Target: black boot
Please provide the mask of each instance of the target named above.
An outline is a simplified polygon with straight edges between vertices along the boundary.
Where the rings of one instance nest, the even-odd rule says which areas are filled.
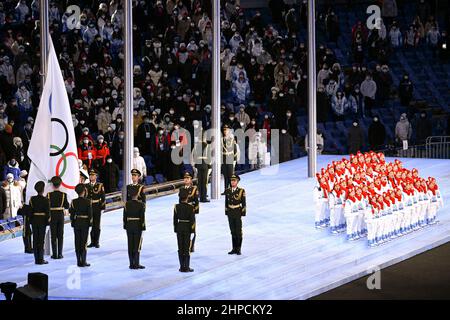
[[[132,269],[136,269],[135,264],[134,252],[130,253],[129,252],[129,257],[130,263],[129,268]]]
[[[135,255],[135,265],[137,269],[145,269],[145,266],[141,265],[140,265],[139,261],[140,263],[140,252],[136,252]]]
[[[100,248],[99,242],[100,234],[100,230],[99,228],[96,232],[96,235],[95,248]]]
[[[82,259],[80,254],[79,251],[76,251],[77,265],[79,267],[83,267]]]
[[[87,252],[85,249],[83,253],[82,251],[81,258],[83,267],[89,267],[90,265],[86,260]]]
[[[190,268],[190,255],[186,255],[184,259],[185,259],[185,268],[186,272],[193,272],[194,270]]]
[[[239,237],[237,240],[236,254],[239,255],[241,255],[241,249],[242,241],[242,237]]]
[[[180,266],[179,270],[180,272],[184,272],[185,267],[184,264],[184,256],[179,252],[178,254]]]
[[[228,253],[228,254],[232,255],[230,254],[235,254],[236,252],[236,240],[235,236],[232,236],[232,243],[233,249],[229,252]]]

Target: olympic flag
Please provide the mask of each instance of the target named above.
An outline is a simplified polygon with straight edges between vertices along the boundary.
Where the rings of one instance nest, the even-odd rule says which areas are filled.
[[[46,192],[51,189],[49,183],[50,179],[54,176],[60,176],[62,180],[61,190],[67,193],[69,200],[75,197],[74,189],[79,180],[79,169],[75,136],[72,119],[70,106],[64,82],[51,37],[49,35],[49,49],[47,65],[47,73],[45,82],[28,151],[28,156],[32,162],[30,169],[26,194],[26,200],[28,203],[30,197],[36,194],[34,188],[34,184],[38,181],[44,181],[47,187]]]

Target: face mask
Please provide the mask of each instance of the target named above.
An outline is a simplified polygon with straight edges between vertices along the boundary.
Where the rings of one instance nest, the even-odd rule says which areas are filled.
[[[162,129],[161,131],[160,129],[159,134],[162,135],[163,133]]]
[[[123,135],[119,135],[119,139],[123,139],[125,137]]]
[[[118,122],[116,123],[121,123],[122,121],[120,118],[116,120]]]
[[[108,159],[107,161],[108,163],[112,163],[112,159]]]
[[[84,125],[85,123],[84,119],[83,121],[82,119],[80,122],[81,125]]]
[[[234,121],[235,118],[234,117],[230,117],[229,119],[230,121]]]
[[[84,140],[84,142],[83,140],[84,144],[88,144],[89,140]]]
[[[101,145],[104,141],[103,139],[99,139],[98,141]]]
[[[174,110],[170,110],[169,112],[172,116],[174,114]]]
[[[291,113],[286,113],[286,116],[289,117],[291,116]]]

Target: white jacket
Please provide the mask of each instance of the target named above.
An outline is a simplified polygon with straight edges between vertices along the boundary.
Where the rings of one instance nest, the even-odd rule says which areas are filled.
[[[143,177],[147,176],[147,169],[146,164],[142,156],[138,155],[133,157],[133,169],[136,169],[140,171]]]

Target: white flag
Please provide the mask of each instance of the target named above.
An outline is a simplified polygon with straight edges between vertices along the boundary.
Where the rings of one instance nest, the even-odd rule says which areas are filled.
[[[68,196],[69,200],[76,196],[74,189],[79,182],[79,169],[75,135],[73,125],[70,106],[60,67],[57,58],[50,35],[49,35],[49,51],[47,65],[47,75],[36,118],[32,136],[28,151],[28,156],[32,162],[29,173],[26,200],[28,203],[30,197],[36,194],[34,188],[34,184],[38,181],[43,180],[49,188],[48,183],[53,176],[60,176],[62,180],[61,191],[66,192]]]

